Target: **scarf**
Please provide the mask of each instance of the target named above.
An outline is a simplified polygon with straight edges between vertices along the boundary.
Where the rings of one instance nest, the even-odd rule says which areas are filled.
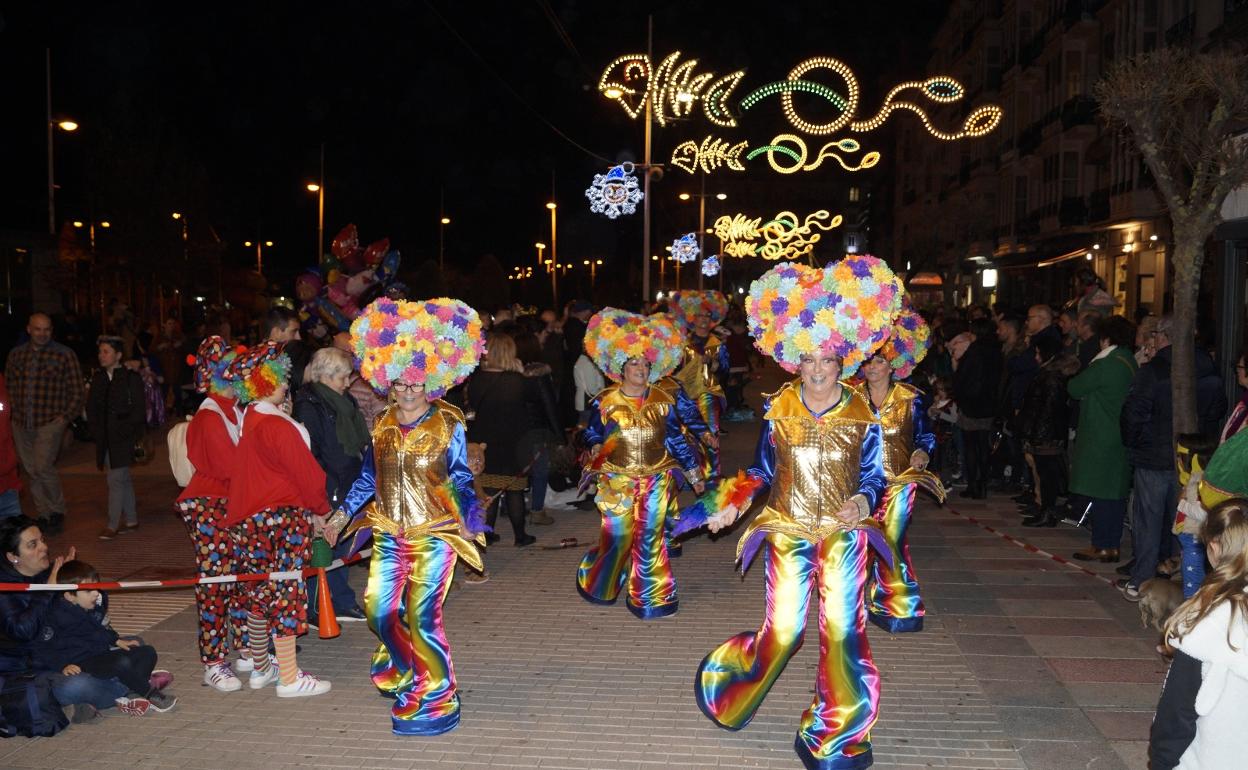
[[[345,453],[352,457],[359,457],[371,438],[361,411],[346,394],[340,394],[322,383],[312,382],[313,392],[335,412],[336,436]]]

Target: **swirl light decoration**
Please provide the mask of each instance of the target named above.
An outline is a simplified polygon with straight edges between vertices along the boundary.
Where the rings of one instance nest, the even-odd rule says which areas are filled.
[[[801,171],[814,171],[828,158],[833,158],[845,171],[858,171],[870,168],[877,164],[882,156],[877,150],[866,153],[856,165],[850,166],[836,150],[848,153],[856,152],[862,147],[858,141],[848,137],[824,144],[815,159],[811,163],[806,163],[808,153],[805,141],[795,134],[780,134],[775,137],[770,144],[758,147],[748,153],[747,160],[751,160],[761,154],[766,154],[768,163],[777,173],[792,174]],[[778,154],[794,160],[792,165],[783,165],[776,159]],[[796,149],[790,147],[782,143],[791,143]]]
[[[584,193],[590,202],[590,210],[595,213],[601,213],[613,220],[621,214],[633,214],[636,210],[636,204],[644,198],[635,177],[633,164],[627,162],[613,167],[605,174],[596,174],[591,185]]]
[[[739,257],[760,256],[770,261],[783,259],[794,260],[811,254],[815,244],[821,240],[822,234],[815,229],[827,231],[839,226],[844,221],[841,215],[832,215],[826,210],[819,210],[809,214],[803,221],[791,211],[782,211],[766,223],[761,223],[761,218],[749,218],[742,214],[719,217],[713,225],[715,235],[724,241],[724,250],[726,254]]]
[[[693,261],[697,259],[700,252],[696,234],[694,233],[689,233],[674,240],[671,249],[672,256],[677,262],[685,263]]]

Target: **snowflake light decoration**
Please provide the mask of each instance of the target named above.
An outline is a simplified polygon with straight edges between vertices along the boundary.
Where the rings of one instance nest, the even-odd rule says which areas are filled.
[[[689,233],[674,240],[671,249],[672,256],[677,262],[685,263],[693,261],[698,258],[700,251],[695,233]]]
[[[642,200],[644,194],[639,188],[637,179],[633,176],[634,168],[633,164],[627,162],[613,167],[605,174],[596,174],[590,187],[584,193],[589,200],[591,212],[604,214],[611,219],[617,218],[621,213],[632,214],[636,212],[636,204]]]
[[[721,266],[717,255],[712,255],[703,260],[701,269],[703,276],[712,277],[718,274]]]

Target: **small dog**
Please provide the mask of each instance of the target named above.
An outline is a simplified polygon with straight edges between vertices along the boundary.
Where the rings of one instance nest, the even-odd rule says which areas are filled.
[[[1178,583],[1162,578],[1153,578],[1146,581],[1140,586],[1138,605],[1143,628],[1151,627],[1160,632],[1169,617],[1183,600],[1182,588]]]
[[[488,499],[484,492],[480,481],[479,476],[484,470],[486,443],[467,443],[467,461],[469,468],[474,476],[474,488],[479,500],[483,503]]]

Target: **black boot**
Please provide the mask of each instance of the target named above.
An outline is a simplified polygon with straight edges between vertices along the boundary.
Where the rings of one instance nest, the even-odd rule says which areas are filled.
[[[1042,527],[1051,528],[1056,526],[1059,520],[1059,515],[1053,507],[1043,509],[1033,516],[1028,518],[1022,522],[1022,526],[1035,528]]]
[[[489,506],[486,516],[486,522],[490,531],[486,532],[485,536],[487,544],[493,544],[497,542],[501,539],[496,530],[496,525],[498,514],[498,508],[502,503],[501,499],[495,499],[494,503]]]
[[[508,515],[515,535],[515,546],[520,547],[530,545],[536,541],[535,537],[526,533],[525,528],[525,507],[523,491],[514,491],[508,490],[505,494]]]

